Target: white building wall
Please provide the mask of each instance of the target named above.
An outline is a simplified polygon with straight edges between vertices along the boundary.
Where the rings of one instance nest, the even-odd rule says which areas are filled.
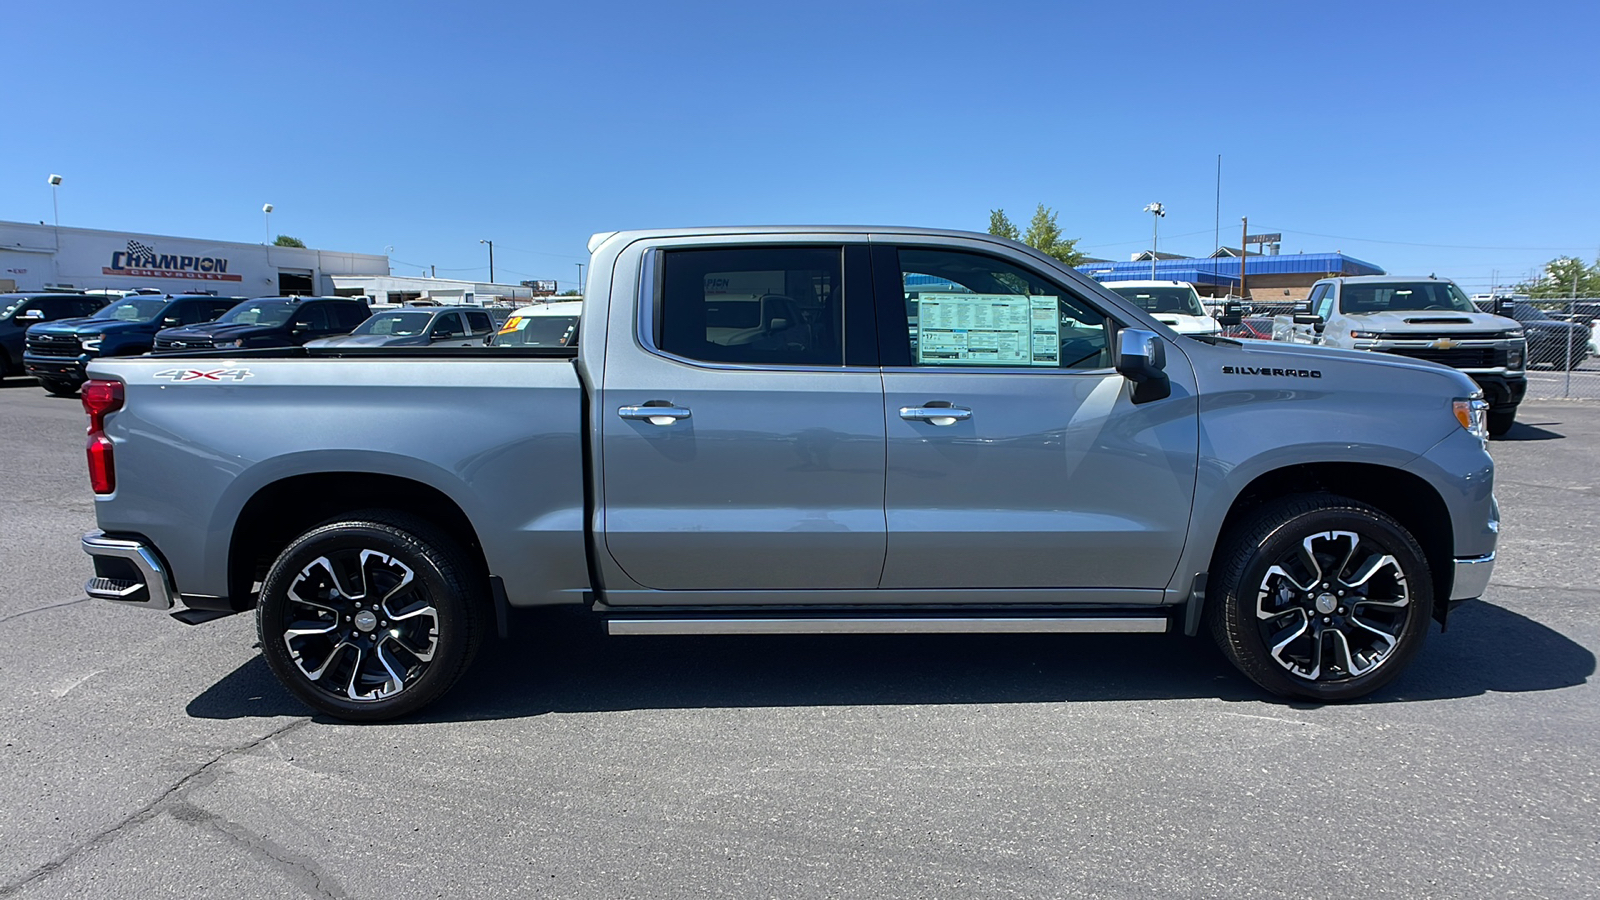
[[[213,290],[222,295],[259,296],[277,295],[280,270],[309,273],[317,290],[331,294],[331,275],[389,275],[389,262],[385,256],[205,240],[158,235],[0,222],[0,278],[14,280],[18,290],[38,290],[52,284],[83,288],[151,288],[174,293],[190,290]]]

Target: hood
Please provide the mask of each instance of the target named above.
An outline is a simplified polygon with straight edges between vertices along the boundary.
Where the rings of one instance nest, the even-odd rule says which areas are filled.
[[[399,336],[375,334],[352,335],[336,336],[314,340],[305,344],[309,348],[359,347],[382,347],[415,346],[428,343],[424,335]]]
[[[1463,332],[1505,331],[1521,327],[1520,323],[1512,319],[1485,313],[1466,313],[1436,310],[1412,310],[1346,314],[1356,330],[1393,334],[1414,333],[1445,334]]]
[[[35,333],[46,334],[69,334],[73,335],[86,334],[111,333],[148,327],[152,323],[146,322],[135,322],[107,319],[92,319],[85,317],[63,319],[32,325],[28,330]]]
[[[1220,332],[1221,328],[1216,319],[1208,316],[1197,316],[1166,312],[1158,312],[1148,314],[1157,321],[1171,328],[1180,334],[1215,334]]]
[[[1463,383],[1464,396],[1476,389],[1469,378],[1455,369],[1439,363],[1394,354],[1332,348],[1327,346],[1273,341],[1242,340],[1244,352],[1238,355],[1238,365],[1253,367],[1314,368],[1326,365],[1341,365],[1350,364],[1412,370],[1453,376]]]
[[[212,339],[225,339],[272,333],[283,333],[288,329],[284,326],[243,325],[237,324],[211,322],[163,329],[158,335],[165,338],[202,337]]]

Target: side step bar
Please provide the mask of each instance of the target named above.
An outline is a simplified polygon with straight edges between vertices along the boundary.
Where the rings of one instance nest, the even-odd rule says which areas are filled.
[[[742,635],[765,634],[909,634],[932,633],[1164,633],[1169,630],[1166,617],[1144,616],[972,616],[914,616],[865,616],[746,617],[742,618],[662,616],[607,618],[608,633],[614,635]]]

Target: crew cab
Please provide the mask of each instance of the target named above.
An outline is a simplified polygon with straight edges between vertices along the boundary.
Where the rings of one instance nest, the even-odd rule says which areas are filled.
[[[1362,276],[1322,279],[1313,285],[1305,306],[1296,314],[1275,316],[1272,340],[1382,353],[1439,363],[1466,372],[1483,392],[1489,405],[1487,420],[1489,433],[1498,436],[1510,431],[1527,387],[1528,341],[1523,327],[1516,320],[1480,311],[1452,281],[1434,277]]]
[[[902,228],[750,228],[625,231],[595,235],[577,347],[298,348],[95,361],[82,398],[89,417],[89,467],[99,528],[82,539],[96,569],[86,591],[117,606],[168,611],[191,623],[252,608],[265,661],[292,693],[320,712],[363,721],[406,715],[443,695],[515,608],[567,604],[583,608],[615,635],[967,632],[1207,632],[1247,677],[1276,694],[1328,702],[1362,695],[1394,679],[1451,605],[1482,593],[1493,566],[1499,518],[1479,390],[1459,371],[1399,356],[1177,334],[1139,307],[1031,247],[983,234]]]
[[[346,334],[368,318],[369,311],[364,303],[356,299],[289,296],[258,298],[237,303],[213,321],[164,329],[154,339],[154,350],[159,352],[202,349],[231,349],[297,346],[313,340]]]
[[[143,354],[151,351],[157,332],[165,328],[210,321],[230,309],[240,299],[203,295],[161,295],[135,294],[114,302],[87,316],[34,325],[27,330],[23,364],[27,374],[37,377],[42,387],[53,395],[70,396],[85,381],[88,362],[103,356],[127,356]]]

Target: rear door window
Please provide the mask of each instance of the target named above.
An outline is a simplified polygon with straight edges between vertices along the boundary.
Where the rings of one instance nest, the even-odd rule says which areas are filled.
[[[843,366],[843,327],[842,247],[751,247],[663,251],[656,345],[665,352],[690,359],[721,363]]]
[[[477,335],[487,334],[493,330],[493,325],[490,317],[486,312],[470,311],[465,314],[473,333]]]

